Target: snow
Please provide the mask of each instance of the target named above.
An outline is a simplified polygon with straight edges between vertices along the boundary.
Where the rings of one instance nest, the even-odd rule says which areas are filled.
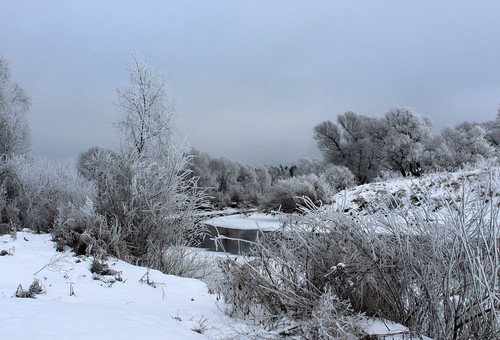
[[[432,173],[419,178],[400,178],[371,183],[344,190],[336,194],[332,199],[333,203],[329,208],[356,216],[369,215],[381,211],[391,206],[397,205],[408,208],[412,205],[419,205],[424,201],[432,212],[447,208],[443,201],[451,205],[458,204],[465,192],[467,200],[480,200],[487,194],[489,181],[498,190],[500,186],[499,168],[489,169],[485,167],[453,172]]]
[[[0,313],[0,339],[111,339],[200,339],[207,338],[214,339],[227,338],[235,334],[248,332],[246,325],[225,315],[216,303],[216,296],[209,294],[206,284],[198,280],[176,277],[153,270],[148,271],[150,280],[156,283],[155,287],[139,282],[147,272],[146,268],[133,265],[111,258],[107,261],[111,268],[120,272],[123,282],[105,282],[93,279],[93,275],[89,269],[93,259],[84,257],[76,257],[70,252],[57,253],[49,234],[38,235],[27,232],[18,232],[16,241],[8,235],[0,236],[0,250],[13,249],[13,255],[0,256],[0,305],[3,309]],[[19,283],[26,290],[35,279],[39,279],[45,291],[34,299],[14,297]],[[76,295],[70,297],[70,286]],[[202,330],[202,335],[192,329]],[[106,280],[114,279],[107,276]]]
[[[258,213],[253,213],[248,215],[244,214],[238,214],[227,216],[211,218],[202,222],[211,226],[232,229],[253,230],[272,231],[277,229],[281,227],[281,223],[279,217],[268,214]]]
[[[362,322],[361,326],[366,333],[370,334],[377,335],[381,338],[387,340],[396,340],[411,339],[414,337],[417,339],[428,340],[432,340],[431,338],[417,334],[412,334],[407,327],[397,323],[381,319],[372,318],[370,319],[366,319]]]
[[[154,270],[149,270],[149,279],[155,286],[140,282],[147,272],[147,268],[132,265],[109,257],[108,262],[111,268],[119,272],[123,280],[114,282],[112,276],[100,277],[104,280],[95,280],[89,269],[93,259],[86,257],[76,257],[71,252],[57,253],[49,234],[40,235],[19,231],[15,240],[8,235],[0,236],[0,250],[11,250],[12,255],[0,256],[0,307],[0,339],[115,339],[273,339],[278,337],[276,332],[266,331],[260,326],[224,315],[222,302],[217,302],[214,295],[209,294],[206,284],[198,280],[166,275]],[[385,321],[369,319],[364,327],[371,333],[397,333],[407,329],[403,326]],[[15,298],[15,292],[20,283],[26,290],[35,278],[40,280],[45,292],[33,298]],[[71,287],[76,295],[69,295]],[[402,339],[397,334],[393,339]]]

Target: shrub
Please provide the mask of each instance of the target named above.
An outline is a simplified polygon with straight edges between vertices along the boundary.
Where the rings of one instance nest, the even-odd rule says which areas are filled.
[[[347,167],[343,166],[337,166],[333,165],[328,167],[322,175],[324,179],[329,185],[330,187],[336,191],[340,191],[350,187],[354,186],[356,182],[356,179],[353,173]]]
[[[78,178],[75,173],[66,168],[59,167],[55,168],[47,164],[34,165],[22,157],[11,157],[0,162],[0,183],[4,189],[3,194],[5,203],[3,206],[2,217],[5,221],[16,225],[21,228],[29,228],[37,232],[46,232],[50,230],[57,216],[59,208],[69,203],[79,206],[83,205],[87,197],[93,197],[94,193],[92,186]]]
[[[352,309],[347,301],[340,299],[330,291],[326,291],[321,296],[316,306],[312,309],[310,318],[303,327],[303,332],[306,339],[359,339],[366,335],[360,326],[360,318]]]
[[[316,205],[330,202],[331,189],[327,183],[321,178],[316,175],[312,174],[310,175],[301,176],[280,180],[272,186],[267,196],[262,204],[262,209],[269,211],[281,211],[287,213],[298,211],[300,211],[300,206],[304,199],[307,198]]]
[[[57,243],[61,251],[67,246],[74,250],[76,254],[80,255],[109,254],[125,259],[127,258],[127,252],[125,240],[125,235],[118,221],[114,219],[110,224],[105,217],[95,212],[92,201],[87,200],[86,205],[79,207],[69,204],[60,208],[59,212],[52,231],[53,238]]]

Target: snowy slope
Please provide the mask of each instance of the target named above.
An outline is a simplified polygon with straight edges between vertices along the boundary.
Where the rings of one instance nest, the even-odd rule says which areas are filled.
[[[77,258],[68,252],[56,253],[50,235],[37,235],[26,232],[19,232],[15,241],[8,235],[0,236],[0,250],[10,250],[14,255],[0,256],[0,339],[198,339],[209,338],[214,339],[229,338],[249,332],[244,325],[224,314],[216,305],[215,296],[208,293],[207,286],[201,281],[166,275],[154,270],[149,271],[149,278],[156,283],[156,288],[140,281],[148,269],[116,260],[109,260],[110,267],[120,272],[123,282],[108,283],[93,279],[93,275],[89,270],[91,263],[91,258]],[[20,283],[26,290],[35,278],[39,279],[47,293],[36,295],[36,299],[13,297]],[[76,295],[70,297],[70,286]],[[106,276],[104,280],[110,280],[114,277]]]
[[[90,271],[91,258],[77,257],[68,252],[57,253],[49,234],[38,235],[27,232],[18,232],[16,241],[8,235],[0,236],[0,250],[8,250],[12,255],[0,256],[0,339],[148,339],[272,339],[281,338],[276,332],[266,331],[261,326],[226,316],[215,302],[215,296],[208,293],[207,286],[202,281],[166,275],[154,270],[149,271],[149,280],[155,283],[155,287],[140,282],[148,269],[116,260],[109,260],[110,267],[121,273],[122,281],[113,282],[111,275],[96,281]],[[368,333],[397,333],[408,330],[399,324],[370,319],[366,321],[365,327]],[[39,279],[45,291],[34,299],[14,297],[19,283],[26,290],[34,279]],[[402,339],[400,335],[387,339]],[[71,288],[76,295],[70,295]]]
[[[490,180],[496,192],[500,189],[500,180],[498,167],[491,168],[483,167],[474,169],[429,174],[419,178],[400,178],[357,186],[337,193],[333,198],[332,209],[350,214],[355,216],[372,214],[382,209],[398,207],[405,209],[412,205],[418,206],[424,202],[431,212],[440,210],[448,204],[452,206],[459,203],[464,195],[469,200],[481,200],[488,192],[488,187]]]

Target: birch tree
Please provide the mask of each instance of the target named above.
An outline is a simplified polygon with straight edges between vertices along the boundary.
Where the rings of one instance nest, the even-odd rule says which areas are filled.
[[[125,152],[134,153],[138,156],[142,156],[149,152],[156,153],[166,151],[172,142],[174,104],[168,89],[165,79],[150,66],[140,61],[135,56],[129,68],[129,86],[118,90],[118,102],[123,114],[122,120],[118,123],[124,136],[122,146],[125,147]]]
[[[119,123],[122,133],[122,150],[121,161],[116,163],[128,174],[128,194],[123,197],[124,222],[131,254],[141,259],[147,265],[163,270],[168,266],[166,255],[170,246],[186,245],[196,238],[197,233],[193,223],[193,212],[203,199],[203,194],[197,190],[196,178],[189,176],[189,151],[175,141],[174,134],[175,129],[173,119],[174,107],[165,79],[150,66],[134,58],[129,69],[130,78],[128,87],[118,91],[119,106],[122,110],[123,116]]]

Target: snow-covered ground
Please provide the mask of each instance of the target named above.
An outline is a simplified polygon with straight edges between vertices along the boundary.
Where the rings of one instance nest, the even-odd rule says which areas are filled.
[[[253,230],[272,231],[278,229],[281,225],[279,217],[268,214],[257,213],[247,214],[238,214],[227,216],[218,217],[212,218],[202,222],[211,226],[232,229]]]
[[[0,256],[0,339],[192,339],[225,339],[242,338],[241,334],[255,333],[244,323],[226,316],[216,303],[216,296],[209,293],[206,284],[198,280],[176,277],[153,270],[149,270],[149,279],[155,286],[140,282],[148,269],[109,258],[110,268],[120,272],[122,281],[113,282],[113,276],[107,276],[100,280],[95,280],[90,270],[92,258],[76,257],[71,252],[57,253],[50,235],[38,235],[27,232],[18,232],[16,241],[8,235],[0,236],[0,250],[9,250],[12,255]],[[34,298],[16,298],[15,293],[20,283],[27,290],[35,278],[39,280],[46,292]]]
[[[0,236],[0,250],[6,250],[10,255],[0,256],[0,339],[180,339],[280,339],[276,332],[266,331],[260,326],[227,316],[223,311],[224,306],[209,292],[206,284],[198,280],[173,276],[110,258],[108,262],[110,268],[120,273],[121,281],[116,280],[116,276],[102,276],[97,280],[90,271],[92,258],[74,256],[71,252],[58,253],[49,234],[39,235],[26,231],[17,233],[16,240],[9,235]],[[370,319],[366,321],[365,328],[371,333],[398,333],[407,329],[397,324]],[[15,297],[19,284],[26,291],[35,279],[39,280],[45,291],[34,299]],[[147,284],[146,272],[151,284]],[[400,335],[393,339],[401,339]]]
[[[499,169],[483,167],[469,170],[461,170],[454,172],[433,173],[417,178],[399,178],[357,186],[337,193],[333,198],[331,208],[335,210],[358,216],[371,214],[386,208],[397,207],[402,208],[414,205],[418,206],[425,202],[432,212],[458,204],[465,194],[467,200],[480,200],[487,194],[489,182],[498,190],[500,186]]]

